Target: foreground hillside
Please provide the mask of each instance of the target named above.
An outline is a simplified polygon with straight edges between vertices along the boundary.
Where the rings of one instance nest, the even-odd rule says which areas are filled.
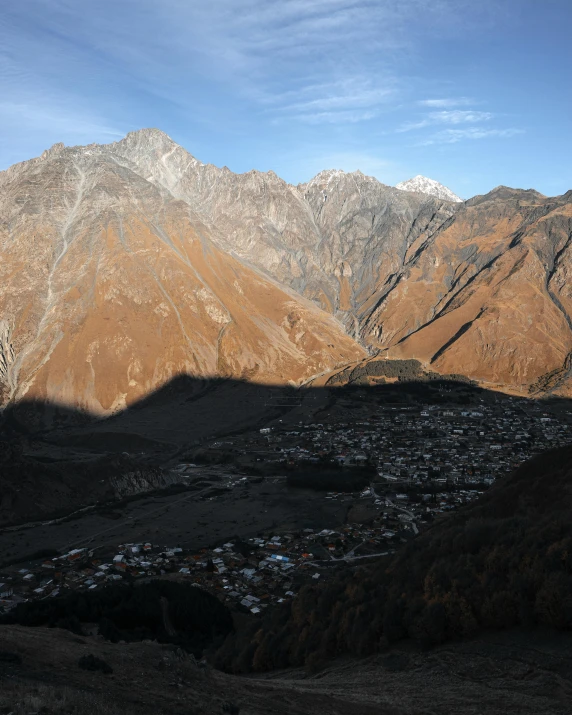
[[[391,560],[372,569],[350,569],[326,589],[306,588],[294,600],[292,609],[245,628],[237,618],[238,629],[215,658],[219,665],[240,672],[256,669],[247,678],[198,667],[192,658],[172,645],[156,642],[146,628],[139,643],[114,643],[92,636],[51,628],[1,625],[0,633],[0,712],[51,715],[136,713],[225,714],[300,713],[419,715],[454,715],[516,712],[528,715],[567,715],[572,689],[570,677],[570,506],[570,448],[538,457],[507,478],[499,481],[478,503],[435,524]],[[135,612],[147,621],[158,614],[146,606],[126,609],[126,615]],[[79,609],[95,600],[77,592],[75,602]],[[58,606],[57,598],[36,601],[40,609]],[[138,532],[129,528],[120,540],[140,540]],[[86,670],[78,664],[93,663],[96,665],[114,671]],[[169,610],[172,625],[179,628],[178,612]],[[493,393],[492,398],[510,404],[511,399]],[[269,508],[246,505],[250,513]],[[408,375],[412,365],[395,365]],[[360,404],[368,390],[358,387]],[[92,624],[96,618],[89,611],[83,616]],[[377,390],[397,390],[399,385],[387,385]],[[486,397],[484,391],[466,386],[477,395]],[[177,516],[171,511],[166,518],[174,522]],[[218,510],[212,521],[225,517]],[[346,401],[339,407],[349,414]],[[358,384],[365,377],[357,370]],[[43,545],[51,539],[44,533]]]
[[[197,666],[195,661],[179,649],[154,642],[114,644],[56,629],[0,626],[0,711],[20,715],[40,712],[44,715],[276,715],[477,715],[504,715],[508,712],[526,715],[567,715],[572,687],[568,663],[572,655],[568,638],[542,635],[505,634],[435,649],[429,654],[409,649],[363,659],[346,659],[313,676],[295,670],[276,674],[270,678],[240,678]],[[91,655],[109,665],[113,673],[80,669],[79,660]]]
[[[393,555],[368,568],[351,566],[359,561],[347,559],[320,588],[314,583],[311,569],[288,606],[269,605],[264,616],[232,610],[232,619],[216,588],[203,590],[172,568],[157,581],[127,579],[92,591],[87,589],[86,561],[77,565],[78,587],[22,603],[0,620],[0,712],[43,715],[188,713],[374,715],[473,715],[515,712],[531,715],[566,715],[569,711],[572,608],[570,600],[571,488],[570,447],[539,456],[498,482],[476,502],[452,514],[439,509],[431,526]],[[197,521],[204,541],[211,521],[219,530],[212,544],[226,542],[225,534],[274,533],[275,523],[295,523],[298,514],[312,512],[311,526],[336,528],[319,504],[338,511],[336,501],[305,494],[279,517],[268,497],[274,485],[259,479],[260,501],[237,491],[229,511],[221,499],[187,502],[194,492],[165,501],[158,498],[122,513],[106,508],[84,532],[82,517],[59,525],[40,524],[2,534],[6,554],[20,537],[28,551],[49,546],[66,553],[72,545],[108,543],[109,561],[116,552],[115,544],[152,540],[164,545],[185,542],[184,530]],[[359,367],[348,378],[352,387],[339,391],[339,409],[357,423],[365,420],[356,407],[389,392],[433,392],[450,403],[435,381],[362,388],[363,381],[380,377]],[[500,414],[511,414],[516,400],[458,382],[460,405],[474,392],[474,405],[488,398]],[[37,555],[14,560],[10,578],[16,587],[22,565],[49,582]],[[299,407],[279,418],[298,426],[301,410],[336,411],[338,398]],[[23,455],[14,455],[23,486],[42,475]],[[168,395],[156,395],[157,403],[133,411],[142,426],[147,408],[169,407]],[[197,665],[190,652],[232,673]],[[52,482],[62,464],[52,463],[42,477]],[[408,380],[415,365],[395,364]],[[130,467],[129,460],[110,463],[117,472]],[[78,476],[84,489],[91,478],[87,468]],[[228,570],[220,583],[237,579],[238,571]],[[189,407],[179,382],[172,387]],[[255,527],[251,517],[257,514],[267,523]],[[110,426],[102,425],[104,441],[111,436]],[[53,500],[70,497],[60,487]],[[240,522],[240,502],[250,525]],[[355,409],[351,409],[348,391],[355,391]],[[396,422],[395,400],[387,411]],[[276,502],[289,501],[284,489]]]
[[[230,637],[218,656],[218,665],[234,671],[266,670],[294,665],[315,666],[341,654],[368,655],[406,638],[430,646],[492,630],[541,625],[568,631],[572,626],[572,521],[572,446],[537,456],[497,484],[477,502],[442,520],[391,558],[375,567],[350,569],[327,587],[307,586],[289,606],[272,612],[262,621]]]

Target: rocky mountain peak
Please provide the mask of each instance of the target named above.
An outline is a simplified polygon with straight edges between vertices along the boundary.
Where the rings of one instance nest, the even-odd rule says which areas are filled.
[[[340,169],[328,169],[322,171],[317,174],[305,184],[299,184],[298,188],[303,191],[306,191],[317,188],[322,190],[326,190],[335,185],[342,185],[347,183],[354,184],[372,183],[382,187],[384,185],[375,178],[364,174],[359,169],[350,173]]]
[[[488,195],[500,199],[509,198],[513,196],[520,196],[524,195],[540,199],[546,198],[543,194],[533,189],[522,189],[514,188],[502,185],[499,185],[491,191]]]
[[[469,206],[473,206],[488,202],[522,202],[532,204],[544,201],[547,197],[533,189],[518,189],[502,185],[499,185],[486,194],[474,196],[465,203]]]
[[[104,148],[121,155],[128,156],[133,160],[139,159],[144,160],[151,158],[154,160],[168,154],[182,153],[186,156],[190,156],[188,152],[163,131],[155,128],[145,128],[140,130],[129,132],[123,139],[108,145],[103,145]]]
[[[179,185],[186,173],[205,166],[164,132],[155,128],[146,128],[128,133],[122,140],[111,144],[101,146],[102,149],[127,160],[137,167],[136,171],[146,180],[156,185],[165,188],[178,198],[182,198],[179,189]]]
[[[53,156],[62,152],[65,148],[64,142],[58,142],[53,145],[48,149],[43,152],[40,159],[45,159]]]
[[[164,132],[157,128],[143,128],[141,129],[129,132],[119,143],[140,143],[144,142],[149,144],[158,145],[170,144],[171,145],[176,145],[176,142]]]
[[[345,171],[338,169],[327,169],[321,171],[312,178],[308,183],[308,185],[316,184],[321,183],[327,183],[346,175]]]
[[[464,201],[449,189],[435,180],[425,177],[421,175],[417,175],[411,179],[400,183],[395,186],[399,190],[426,194],[440,199],[458,203]]]

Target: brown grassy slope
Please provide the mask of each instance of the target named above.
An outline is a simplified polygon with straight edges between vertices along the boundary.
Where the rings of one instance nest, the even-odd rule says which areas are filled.
[[[572,255],[569,248],[572,222],[572,204],[569,196],[552,199],[538,196],[527,198],[517,191],[507,196],[496,191],[474,204],[470,202],[455,214],[454,220],[437,232],[418,255],[413,246],[400,282],[368,320],[370,337],[381,331],[380,347],[388,347],[390,357],[417,358],[440,373],[460,373],[489,384],[527,388],[544,375],[563,366],[572,349],[572,306],[568,284]],[[566,381],[549,385],[566,395]]]

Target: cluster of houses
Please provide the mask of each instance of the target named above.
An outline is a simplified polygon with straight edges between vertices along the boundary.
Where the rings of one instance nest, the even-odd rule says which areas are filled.
[[[103,553],[102,548],[77,548],[57,557],[0,573],[0,609],[9,610],[21,601],[52,598],[70,589],[89,591],[111,583],[139,579],[167,578],[186,581],[212,592],[228,605],[257,614],[272,604],[293,598],[304,583],[328,579],[340,564],[357,564],[392,553],[400,544],[418,534],[427,524],[479,496],[494,480],[538,452],[570,442],[570,428],[566,422],[540,404],[507,399],[500,403],[486,403],[466,409],[429,406],[371,408],[367,417],[353,422],[329,421],[291,426],[277,424],[221,444],[227,449],[235,447],[262,466],[274,478],[300,466],[309,471],[315,463],[337,464],[346,468],[367,465],[373,474],[369,486],[358,492],[324,492],[324,498],[347,502],[348,514],[345,524],[336,530],[313,528],[297,530],[279,529],[245,540],[238,539],[196,551],[147,543],[121,544],[112,552]],[[234,476],[223,489],[256,477]],[[179,465],[183,473],[196,465]]]
[[[142,579],[165,578],[186,581],[213,592],[224,602],[247,609],[254,615],[272,603],[279,603],[294,596],[303,583],[327,577],[338,563],[387,554],[400,542],[400,526],[397,522],[393,528],[380,524],[363,527],[357,524],[345,527],[338,531],[305,529],[300,531],[254,537],[244,541],[228,542],[213,548],[204,548],[196,552],[178,547],[169,548],[147,543],[118,545],[113,554],[99,555],[97,549],[79,548],[62,555],[4,574],[0,583],[0,607],[7,611],[22,601],[43,599],[57,596],[68,590],[89,591],[111,583]]]
[[[230,606],[257,614],[270,605],[293,598],[304,583],[328,579],[339,565],[356,564],[388,555],[441,514],[473,499],[477,492],[464,490],[453,493],[442,492],[414,502],[405,494],[393,494],[389,497],[381,497],[373,486],[358,493],[328,493],[327,498],[346,500],[359,508],[370,509],[363,523],[349,523],[337,529],[305,529],[266,534],[241,541],[233,541],[195,551],[179,547],[167,547],[149,543],[121,544],[104,555],[101,548],[76,548],[65,554],[32,564],[25,568],[14,567],[0,574],[0,610],[8,611],[21,602],[52,598],[71,590],[90,591],[112,583],[163,578],[185,581],[209,591]]]
[[[522,407],[521,401],[504,397],[502,403],[486,403],[470,408],[423,406],[391,408],[383,407],[371,411],[367,418],[352,422],[342,422],[333,420],[290,427],[264,428],[242,445],[242,450],[255,454],[257,461],[288,467],[330,461],[348,467],[368,464],[376,468],[381,481],[422,485],[431,482],[437,485],[490,485],[497,478],[537,453],[570,442],[570,427],[555,414],[548,413],[542,405],[533,402]]]

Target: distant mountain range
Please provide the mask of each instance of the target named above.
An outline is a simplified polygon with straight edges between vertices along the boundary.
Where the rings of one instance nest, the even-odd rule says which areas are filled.
[[[358,172],[323,171],[307,183],[292,187],[272,172],[237,173],[200,162],[158,129],[143,129],[113,144],[76,147],[56,145],[39,157],[0,172],[0,383],[3,403],[31,398],[73,405],[99,415],[112,414],[179,374],[229,376],[269,383],[300,382],[376,353],[389,357],[416,358],[433,372],[461,373],[490,386],[524,392],[570,394],[572,358],[572,294],[568,286],[572,229],[572,193],[549,199],[536,192],[501,187],[465,202],[437,183],[419,176],[394,188]]]

